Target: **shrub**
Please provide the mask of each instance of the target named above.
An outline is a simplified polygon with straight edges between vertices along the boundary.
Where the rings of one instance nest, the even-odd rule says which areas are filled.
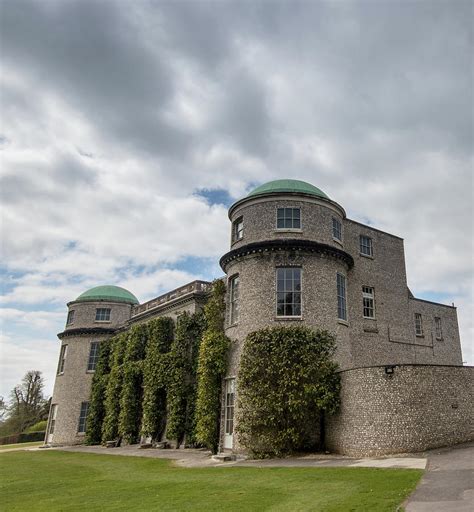
[[[44,433],[46,431],[47,425],[47,420],[41,420],[28,428],[25,432],[25,433],[30,434],[28,433],[40,432]]]
[[[227,366],[227,357],[230,341],[224,334],[225,296],[225,284],[220,279],[214,282],[211,297],[205,307],[204,311],[206,325],[199,351],[197,375],[198,379],[196,407],[196,440],[216,453],[218,448],[219,425],[220,421],[222,386],[222,380],[225,374]]]
[[[305,327],[278,327],[264,329],[249,334],[244,345],[238,377],[239,388],[238,399],[238,417],[237,430],[240,442],[255,456],[280,456],[290,452],[312,448],[318,443],[318,424],[321,411],[331,413],[337,409],[339,402],[339,378],[336,372],[338,366],[331,360],[335,350],[335,337],[326,331],[314,331]]]

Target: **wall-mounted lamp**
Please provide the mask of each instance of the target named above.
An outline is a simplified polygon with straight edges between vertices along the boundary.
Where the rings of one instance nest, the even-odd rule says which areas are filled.
[[[387,365],[389,366],[385,366],[385,374],[388,375],[393,375],[395,367],[394,365]]]

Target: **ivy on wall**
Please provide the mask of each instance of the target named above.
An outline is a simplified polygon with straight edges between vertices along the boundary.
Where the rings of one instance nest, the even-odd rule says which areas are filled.
[[[178,317],[176,330],[172,318],[164,317],[154,319],[145,324],[134,325],[129,331],[115,336],[103,344],[93,380],[89,413],[87,423],[87,443],[94,444],[122,438],[130,443],[136,443],[141,435],[160,441],[166,429],[166,437],[179,445],[185,440],[187,445],[199,443],[217,451],[218,441],[222,378],[225,372],[229,340],[224,336],[225,286],[222,281],[215,281],[212,296],[205,308],[205,313],[184,313]]]
[[[216,453],[218,448],[221,407],[222,383],[227,367],[227,355],[231,341],[224,335],[225,299],[226,288],[223,280],[218,280],[213,283],[212,295],[204,309],[206,325],[199,351],[197,372],[198,380],[195,418],[196,422],[196,441]]]
[[[113,340],[109,339],[100,342],[100,351],[93,378],[87,423],[86,440],[86,444],[100,444],[102,437],[102,425],[105,415],[105,397],[110,369],[110,359]]]
[[[122,388],[122,366],[128,334],[124,333],[114,337],[110,341],[112,346],[110,360],[110,366],[111,370],[108,376],[104,403],[105,415],[102,427],[102,442],[117,439],[119,432],[120,397]],[[90,421],[90,415],[86,421]]]
[[[144,387],[143,396],[143,416],[141,433],[145,436],[149,436],[154,440],[161,440],[166,424],[166,396],[169,368],[169,355],[168,355],[173,337],[174,324],[171,318],[163,317],[151,321],[147,324],[148,330],[148,342],[145,360],[143,364],[143,383]]]
[[[119,429],[119,435],[129,443],[132,444],[138,442],[140,430],[140,425],[142,413],[143,375],[143,361],[148,340],[148,326],[145,324],[136,324],[128,332],[123,362],[123,380],[120,398]]]
[[[238,422],[237,429],[240,443],[255,456],[280,456],[291,452],[315,448],[320,442],[319,426],[315,420],[322,412],[331,413],[335,412],[339,405],[340,383],[336,364],[332,359],[335,349],[335,337],[327,331],[315,331],[305,327],[279,327],[263,329],[249,334],[245,342],[238,376],[239,387],[238,402]]]
[[[195,443],[195,422],[194,418],[197,386],[197,381],[196,377],[199,348],[205,324],[205,319],[203,313],[190,314],[186,312],[178,317],[175,335],[169,355],[169,371],[167,387],[167,394],[168,412],[166,432],[167,439],[176,441],[178,447],[185,438],[187,446]]]

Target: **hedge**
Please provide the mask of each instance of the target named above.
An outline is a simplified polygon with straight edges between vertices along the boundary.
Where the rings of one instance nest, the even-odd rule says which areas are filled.
[[[0,438],[0,445],[23,443],[39,441],[44,441],[46,432],[44,430],[39,432],[24,433],[16,434]]]

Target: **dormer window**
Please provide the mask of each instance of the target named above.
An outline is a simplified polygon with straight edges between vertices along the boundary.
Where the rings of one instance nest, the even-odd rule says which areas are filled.
[[[241,216],[233,222],[232,227],[232,242],[240,241],[243,237],[243,217]]]
[[[300,208],[277,208],[277,229],[301,229],[301,213]]]

